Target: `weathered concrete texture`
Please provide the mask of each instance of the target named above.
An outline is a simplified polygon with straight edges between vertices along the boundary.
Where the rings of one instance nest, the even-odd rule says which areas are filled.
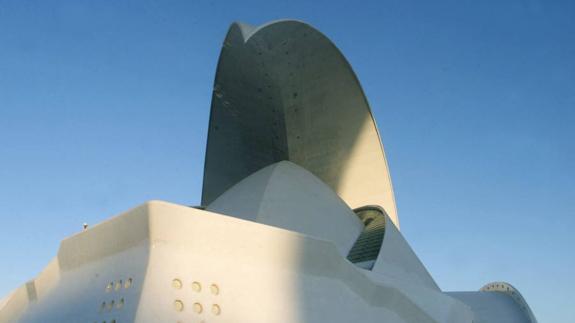
[[[397,226],[399,226],[391,181],[385,156],[371,111],[357,78],[345,58],[329,39],[309,25],[295,21],[278,21],[256,28],[237,23],[232,25],[225,40],[218,65],[212,101],[204,177],[202,204],[206,206],[233,185],[261,168],[282,160],[290,160],[313,173],[328,185],[352,208],[368,205],[381,205]]]

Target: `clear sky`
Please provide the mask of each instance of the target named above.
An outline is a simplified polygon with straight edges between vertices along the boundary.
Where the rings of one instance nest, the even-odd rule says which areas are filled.
[[[476,290],[491,281],[505,280],[519,288],[541,322],[575,323],[575,232],[575,1],[522,0],[492,1],[275,1],[58,1],[0,0],[0,257],[0,298],[35,275],[55,256],[60,240],[80,230],[83,222],[95,224],[152,198],[185,204],[199,204],[209,108],[215,69],[221,44],[230,22],[237,20],[257,25],[278,18],[294,18],[310,23],[331,38],[349,60],[364,87],[383,138],[392,175],[403,234],[444,290]]]

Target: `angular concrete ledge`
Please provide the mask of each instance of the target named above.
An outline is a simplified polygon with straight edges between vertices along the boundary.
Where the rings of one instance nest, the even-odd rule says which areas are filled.
[[[429,309],[423,310],[398,286],[372,280],[365,272],[344,259],[332,242],[319,240],[294,232],[218,214],[154,200],[63,241],[58,256],[58,262],[52,262],[46,271],[48,276],[35,279],[43,286],[32,299],[28,285],[18,289],[7,304],[18,310],[10,311],[6,307],[1,311],[4,322],[95,322],[148,322],[185,320],[207,316],[222,322],[316,322],[328,316],[333,323],[361,319],[365,322],[379,322],[384,318],[409,322],[460,322],[471,315],[465,307],[457,306],[457,302],[429,305]],[[193,309],[196,303],[202,306],[201,314]],[[425,293],[442,297],[441,293],[429,290]],[[89,244],[91,252],[81,252]],[[203,292],[196,292],[198,283]]]

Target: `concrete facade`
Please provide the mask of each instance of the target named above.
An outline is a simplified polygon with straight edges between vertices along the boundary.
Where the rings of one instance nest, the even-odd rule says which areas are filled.
[[[195,208],[158,201],[151,201],[63,240],[57,255],[40,274],[0,301],[0,323],[95,322],[101,323],[212,322],[304,323],[321,322],[358,322],[535,323],[536,319],[518,290],[505,282],[493,282],[473,292],[443,292],[400,232],[389,172],[376,126],[358,81],[344,57],[326,37],[308,25],[297,21],[279,21],[256,28],[238,23],[232,25],[223,46],[214,87],[204,179],[203,206]]]
[[[279,21],[255,28],[241,23],[232,24],[224,42],[217,70],[212,101],[205,166],[202,202],[205,206],[237,182],[264,167],[283,160],[289,160],[303,167],[318,177],[329,186],[352,208],[368,205],[381,205],[395,223],[399,226],[391,181],[384,152],[372,114],[360,84],[346,59],[329,39],[309,25],[295,21]]]

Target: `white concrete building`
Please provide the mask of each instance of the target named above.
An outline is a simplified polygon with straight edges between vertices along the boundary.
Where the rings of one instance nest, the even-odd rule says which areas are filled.
[[[389,171],[376,125],[358,80],[344,57],[326,37],[307,24],[295,21],[278,21],[257,28],[237,23],[232,25],[224,42],[217,71],[212,102],[203,186],[202,207],[190,207],[153,200],[61,241],[58,254],[39,275],[0,301],[0,322],[141,323],[171,322],[178,323],[255,322],[259,323],[372,322],[535,323],[535,318],[519,292],[506,282],[494,282],[474,292],[443,292],[401,234]]]

